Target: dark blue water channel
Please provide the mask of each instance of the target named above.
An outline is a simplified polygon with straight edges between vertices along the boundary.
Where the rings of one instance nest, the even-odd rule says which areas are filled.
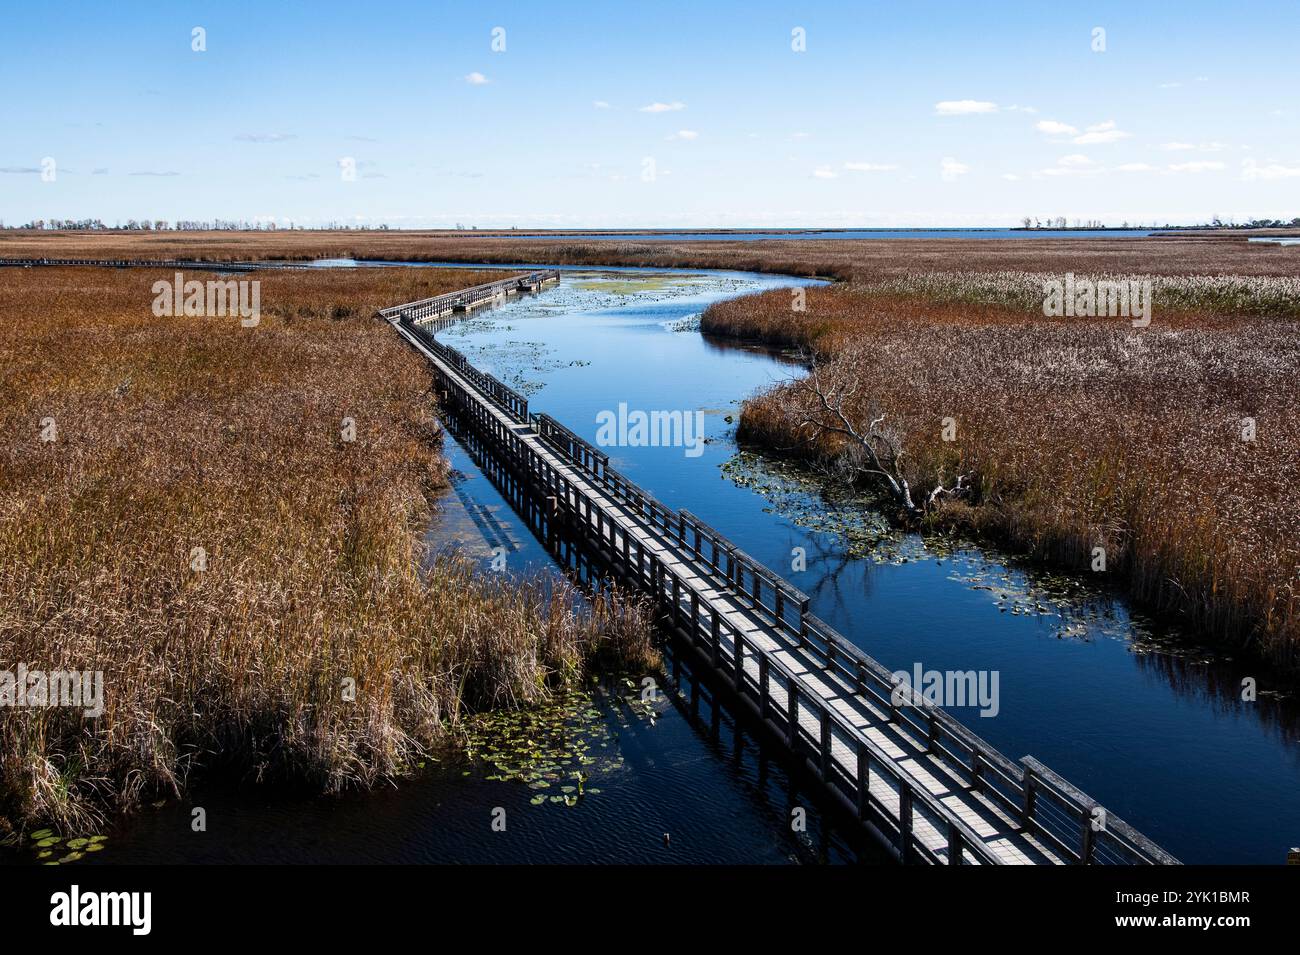
[[[560,286],[473,317],[442,337],[477,363],[530,395],[531,403],[596,442],[600,414],[638,411],[703,412],[705,444],[693,447],[607,446],[613,464],[669,505],[690,509],[811,595],[814,611],[891,669],[976,670],[998,674],[997,716],[964,706],[950,711],[1012,759],[1033,754],[1186,862],[1279,863],[1300,837],[1300,708],[1281,682],[1252,666],[1185,645],[1179,634],[1136,613],[1092,580],[1040,573],[987,549],[890,533],[861,501],[830,495],[795,469],[739,451],[733,421],[743,398],[802,371],[788,356],[703,338],[695,321],[709,302],[802,281],[750,274],[567,270]],[[431,763],[413,780],[380,792],[325,799],[298,797],[250,786],[229,791],[199,787],[190,802],[150,808],[111,833],[106,849],[80,862],[286,861],[525,862],[741,862],[880,861],[776,759],[704,689],[662,692],[651,706],[639,705],[637,675],[591,687],[566,719],[565,737],[581,739],[592,759],[581,799],[503,779],[488,759]],[[429,539],[459,549],[489,572],[503,554],[509,573],[554,572],[555,564],[462,445],[448,441],[456,481]],[[208,810],[208,832],[191,832],[192,805]],[[1241,701],[1241,680],[1257,678],[1259,700]],[[492,831],[492,812],[506,810],[506,832]],[[797,809],[808,809],[806,829],[790,825]],[[807,569],[794,569],[801,548]]]

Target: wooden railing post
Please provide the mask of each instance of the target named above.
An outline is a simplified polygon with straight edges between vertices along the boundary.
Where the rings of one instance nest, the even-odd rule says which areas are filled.
[[[860,820],[866,818],[870,800],[869,786],[870,782],[870,755],[864,740],[858,739],[856,747],[856,779],[857,791],[856,795],[857,807],[857,815]]]
[[[947,835],[948,845],[948,864],[960,866],[962,862],[963,850],[963,841],[955,818],[949,817],[948,822],[948,831]]]
[[[1081,843],[1079,865],[1091,865],[1096,837],[1096,831],[1093,827],[1093,816],[1090,808],[1085,806],[1081,810]]]
[[[899,820],[898,849],[901,863],[906,864],[910,861],[912,853],[913,819],[913,795],[911,785],[904,779],[900,779],[899,786]]]
[[[798,689],[793,680],[786,680],[787,700],[788,744],[793,751],[796,747],[797,741],[798,717]]]
[[[737,629],[733,637],[733,657],[735,686],[738,692],[744,694],[744,665],[745,647],[743,634]]]
[[[823,704],[820,710],[820,758],[821,774],[824,781],[829,782],[830,778],[831,763],[833,739],[831,729],[831,721],[829,708]]]

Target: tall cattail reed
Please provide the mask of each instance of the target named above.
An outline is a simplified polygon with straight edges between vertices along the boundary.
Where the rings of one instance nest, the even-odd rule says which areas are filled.
[[[428,367],[373,315],[376,308],[500,277],[463,271],[374,269],[239,276],[263,282],[261,324],[244,329],[237,318],[154,318],[150,271],[74,270],[7,271],[0,289],[0,353],[6,373],[0,381],[0,669],[103,671],[106,709],[97,720],[69,708],[0,708],[0,827],[53,823],[65,831],[83,830],[147,797],[180,793],[197,771],[230,771],[249,778],[304,782],[325,791],[368,785],[409,771],[423,752],[451,741],[466,710],[542,701],[599,656],[642,667],[653,664],[646,611],[637,600],[612,595],[585,605],[565,583],[487,581],[459,559],[424,555],[419,542],[445,475]],[[53,421],[58,438],[42,442],[42,422]],[[345,417],[355,422],[355,441],[342,437]]]

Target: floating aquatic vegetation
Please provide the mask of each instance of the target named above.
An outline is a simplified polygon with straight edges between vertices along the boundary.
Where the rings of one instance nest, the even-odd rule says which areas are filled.
[[[765,512],[779,514],[798,526],[817,532],[836,535],[842,540],[844,556],[881,562],[901,561],[913,545],[906,536],[895,530],[874,507],[876,499],[865,492],[829,488],[813,474],[797,464],[747,451],[740,451],[721,466],[722,474],[737,486],[754,491],[770,503]]]
[[[692,315],[662,323],[662,327],[669,332],[698,332],[700,329],[701,313],[697,313]]]
[[[967,545],[950,553],[951,568],[948,579],[964,584],[971,590],[986,593],[999,610],[1012,616],[1040,617],[1052,620],[1056,625],[1055,636],[1059,639],[1091,640],[1100,637],[1130,641],[1145,639],[1151,634],[1151,626],[1146,620],[1124,612],[1110,594],[1076,575],[1031,568],[1011,566]]]
[[[652,727],[655,714],[668,704],[661,693],[657,701],[642,701],[638,686],[628,677],[600,682],[596,677],[590,686],[572,689],[545,704],[516,710],[490,712],[476,715],[467,722],[466,754],[474,763],[488,768],[485,780],[523,784],[535,794],[529,799],[530,805],[557,804],[576,806],[583,797],[601,793],[601,789],[590,785],[593,781],[614,776],[624,769],[624,760],[618,748],[619,732],[632,730],[634,721]]]
[[[852,559],[868,560],[877,564],[902,564],[929,560],[949,562],[948,579],[985,593],[1000,611],[1014,617],[1038,617],[1054,622],[1056,638],[1087,641],[1102,638],[1126,641],[1134,654],[1159,653],[1224,658],[1205,647],[1187,647],[1185,635],[1168,627],[1159,627],[1145,615],[1123,609],[1111,592],[1078,575],[1007,563],[1007,558],[992,554],[968,539],[941,533],[927,534],[903,533],[890,526],[875,508],[879,500],[866,494],[828,489],[818,475],[797,463],[741,451],[722,466],[723,474],[739,486],[752,489],[772,503],[768,509],[809,530],[836,535],[843,542],[838,553]]]
[[[33,852],[36,860],[45,865],[59,865],[78,861],[90,853],[100,852],[106,847],[107,837],[99,834],[89,836],[66,839],[48,827],[29,833],[26,838],[27,845]]]

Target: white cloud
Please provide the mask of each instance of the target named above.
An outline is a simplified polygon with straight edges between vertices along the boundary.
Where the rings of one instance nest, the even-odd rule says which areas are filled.
[[[1120,172],[1146,172],[1155,171],[1156,167],[1146,163],[1135,162],[1122,164],[1116,167]]]
[[[1019,181],[1020,178],[1019,175],[1010,173],[1003,173],[1001,178],[1008,181]]]
[[[1187,163],[1172,164],[1168,166],[1169,171],[1177,173],[1182,172],[1197,173],[1207,171],[1213,171],[1225,169],[1225,163],[1217,161],[1192,161]]]
[[[1119,130],[1112,119],[1104,122],[1088,126],[1083,134],[1075,137],[1071,141],[1077,145],[1101,144],[1115,142],[1130,137],[1129,133]]]
[[[1300,165],[1292,166],[1287,166],[1280,163],[1273,162],[1260,166],[1252,159],[1243,160],[1241,179],[1248,181],[1264,180],[1268,181],[1287,178],[1300,177]]]
[[[1077,128],[1061,122],[1052,120],[1044,120],[1036,123],[1035,128],[1039,131],[1047,134],[1056,135],[1074,135],[1078,134]]]
[[[679,140],[692,141],[698,138],[699,134],[697,131],[684,129],[665,137],[669,140]]]
[[[1094,165],[1094,161],[1085,155],[1079,154],[1071,154],[1061,157],[1058,161],[1058,165],[1069,167],[1084,167]]]
[[[475,71],[465,75],[464,79],[467,84],[474,85],[485,85],[490,82],[486,76],[480,72]]]
[[[1159,84],[1159,88],[1164,89],[1171,89],[1183,87],[1183,83],[1174,81],[1176,82],[1168,82]]]
[[[964,115],[996,112],[998,108],[997,104],[985,101],[968,100],[942,101],[934,104],[935,115]]]
[[[593,107],[597,109],[610,109],[610,104],[606,101],[601,100],[593,101]]]
[[[670,103],[655,102],[646,106],[640,107],[639,111],[651,113],[661,113],[666,112],[679,111],[686,108],[684,103],[677,101]]]
[[[814,178],[825,179],[832,179],[837,178],[837,174],[828,166],[822,166],[813,170],[812,174]]]
[[[1035,114],[1039,111],[1034,107],[1017,105],[1012,105],[1003,107],[1004,111],[1021,112],[1031,114]]]
[[[945,157],[940,164],[940,176],[943,181],[948,182],[954,182],[959,177],[969,171],[969,166],[951,157]]]
[[[1191,150],[1195,148],[1194,144],[1181,142],[1168,142],[1161,145],[1161,149],[1172,151],[1176,151]]]
[[[899,166],[892,164],[881,164],[866,162],[844,162],[843,167],[847,170],[861,172],[875,172],[896,170]]]

